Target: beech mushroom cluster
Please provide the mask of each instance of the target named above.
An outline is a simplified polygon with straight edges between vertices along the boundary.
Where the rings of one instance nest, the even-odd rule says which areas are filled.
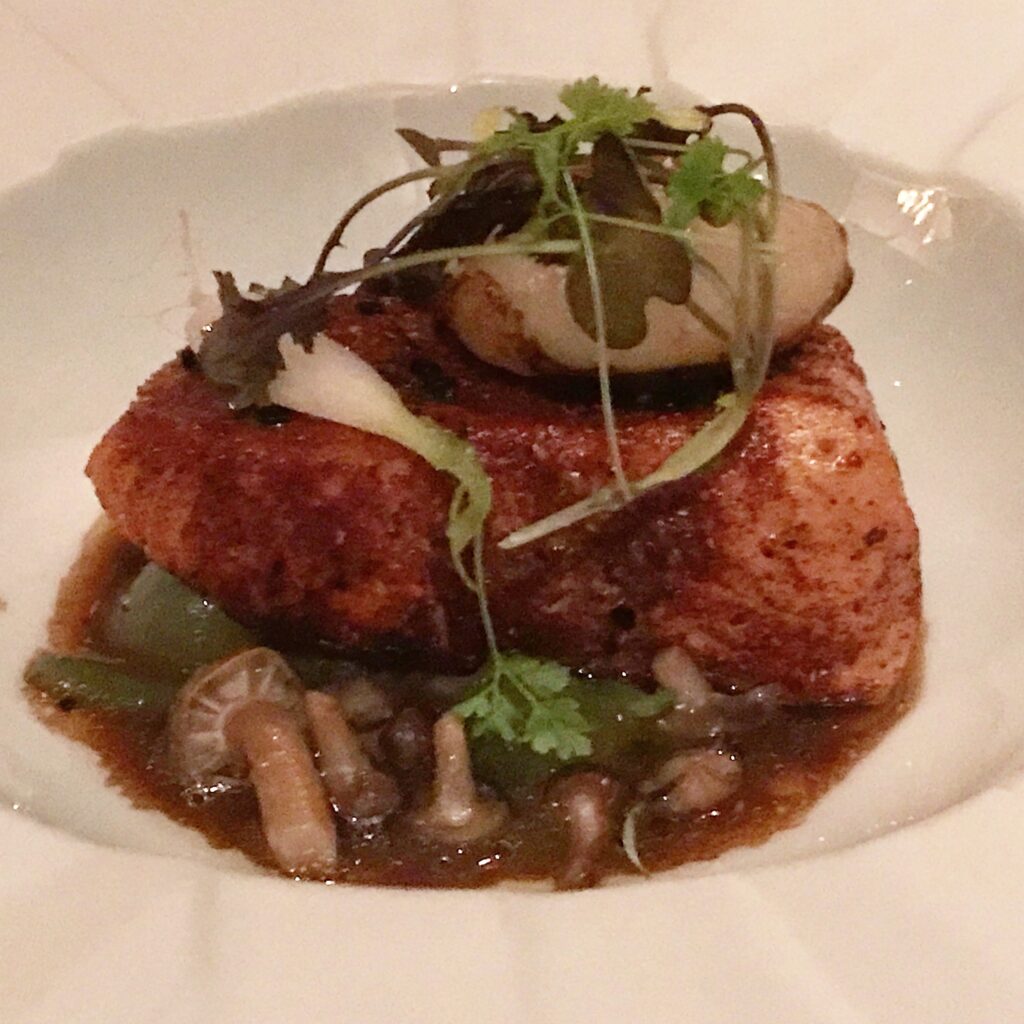
[[[183,783],[203,792],[219,785],[252,785],[257,796],[264,835],[277,864],[287,874],[304,877],[326,877],[337,867],[337,832],[331,806],[350,819],[381,817],[396,810],[401,798],[394,781],[370,763],[335,698],[323,693],[307,692],[281,655],[268,648],[252,648],[199,670],[181,690],[169,718],[171,758]],[[319,771],[308,736],[312,733],[319,755]]]
[[[303,877],[328,877],[337,869],[337,828],[333,812],[352,823],[380,820],[399,811],[403,797],[396,780],[374,764],[351,720],[379,722],[379,714],[362,714],[350,701],[347,715],[344,697],[305,688],[280,654],[268,648],[252,648],[197,671],[180,692],[170,715],[170,754],[180,780],[195,791],[206,792],[225,786],[252,785],[257,797],[264,837],[280,869],[288,874]],[[499,831],[508,819],[508,806],[481,793],[475,784],[462,720],[448,713],[434,723],[432,741],[421,713],[408,708],[382,727],[378,741],[401,772],[422,767],[433,748],[435,763],[431,803],[411,817],[415,829],[434,841],[456,844],[482,839]],[[358,706],[384,708],[383,698],[361,685]]]
[[[389,695],[370,679],[334,692],[306,689],[282,656],[272,649],[251,648],[197,671],[181,690],[170,714],[170,753],[183,784],[206,793],[228,786],[251,785],[255,792],[266,842],[281,871],[294,876],[322,878],[338,872],[338,820],[352,824],[381,821],[401,811],[404,796],[398,782],[380,764],[393,768],[400,777],[424,777],[433,765],[430,800],[405,812],[412,830],[433,843],[456,846],[478,842],[501,833],[510,818],[509,807],[476,784],[463,719],[450,711],[433,723],[415,706],[396,711]],[[615,839],[625,787],[605,772],[582,766],[554,779],[547,791],[548,802],[564,819],[567,843],[564,862],[554,881],[562,889],[587,888],[600,878],[606,856]],[[741,783],[740,763],[724,750],[704,748],[675,754],[637,788],[641,797],[674,816],[706,812],[729,798]],[[699,715],[720,700],[682,649],[661,651],[653,665],[657,680],[677,695],[675,715]]]

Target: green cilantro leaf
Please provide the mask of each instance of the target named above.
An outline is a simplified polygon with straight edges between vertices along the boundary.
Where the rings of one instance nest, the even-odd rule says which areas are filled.
[[[474,735],[493,733],[508,743],[515,742],[517,735],[517,725],[519,714],[515,706],[499,688],[487,687],[458,704],[456,711],[465,719],[475,719],[473,726]]]
[[[540,754],[554,753],[560,760],[569,760],[579,757],[584,757],[592,752],[592,744],[587,735],[591,727],[580,710],[578,702],[570,697],[555,697],[532,706],[524,726],[524,737],[534,751]]]
[[[472,738],[497,737],[509,748],[519,747],[563,762],[584,759],[595,753],[595,738],[600,748],[614,747],[618,741],[611,733],[622,733],[623,738],[632,734],[637,720],[656,717],[673,705],[673,695],[664,689],[648,694],[623,683],[576,678],[565,666],[549,660],[505,652],[493,655],[478,675],[473,692],[451,710],[467,722]]]
[[[576,132],[582,141],[593,141],[599,136],[608,132],[621,136],[628,135],[637,124],[659,116],[658,108],[642,94],[630,95],[627,89],[607,86],[594,76],[563,87],[559,94],[559,99],[572,114]]]
[[[508,127],[491,135],[478,144],[475,151],[482,156],[493,156],[511,152],[521,152],[531,158],[542,187],[539,209],[542,215],[550,216],[567,208],[560,194],[562,175],[576,156],[581,144],[593,142],[603,135],[628,136],[636,126],[660,115],[656,106],[643,95],[630,95],[627,90],[610,87],[594,77],[574,82],[560,90],[559,99],[573,115],[567,119],[556,118],[549,122],[540,123],[530,116],[513,112],[514,119]]]
[[[709,136],[695,142],[682,157],[677,168],[670,177],[665,191],[671,202],[664,220],[670,227],[683,228],[700,215],[716,227],[727,224],[739,213],[752,210],[765,192],[763,184],[742,168],[729,172],[725,170],[724,163],[729,150],[721,139]]]
[[[469,723],[472,737],[496,735],[506,742],[524,744],[541,754],[554,753],[563,760],[590,753],[589,724],[583,716],[575,699],[561,695],[571,681],[571,671],[557,663],[516,653],[495,653],[480,672],[478,689],[451,710]]]

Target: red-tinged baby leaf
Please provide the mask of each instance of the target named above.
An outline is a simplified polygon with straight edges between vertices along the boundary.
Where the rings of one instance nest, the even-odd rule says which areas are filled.
[[[286,334],[306,348],[325,325],[330,294],[313,296],[309,287],[287,278],[277,290],[253,284],[248,295],[240,293],[232,273],[215,272],[222,311],[221,317],[206,328],[198,352],[199,366],[206,378],[229,392],[232,408],[241,409],[268,404],[267,389],[284,364],[279,349],[280,339]]]

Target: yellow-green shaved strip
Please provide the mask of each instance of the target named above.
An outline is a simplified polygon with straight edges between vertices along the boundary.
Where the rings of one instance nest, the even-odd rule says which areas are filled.
[[[682,446],[665,459],[656,470],[631,484],[632,492],[637,495],[665,483],[682,478],[701,468],[721,453],[742,427],[752,402],[752,397],[731,399]],[[598,513],[616,511],[626,505],[617,486],[606,485],[580,501],[514,532],[505,537],[498,545],[504,549],[515,549],[570,526]]]
[[[466,572],[463,554],[474,538],[480,535],[491,505],[491,483],[471,444],[427,418],[416,416],[405,407],[397,391],[368,363],[339,343],[320,334],[308,351],[284,337],[279,344],[284,366],[268,387],[270,401],[291,409],[388,438],[421,456],[437,470],[448,473],[457,481],[450,508],[447,535],[455,567],[471,590],[477,588]]]

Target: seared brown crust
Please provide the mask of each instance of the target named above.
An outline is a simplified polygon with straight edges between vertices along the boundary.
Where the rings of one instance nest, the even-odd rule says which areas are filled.
[[[585,496],[609,477],[603,428],[593,399],[554,397],[551,383],[533,384],[482,364],[436,328],[431,317],[389,301],[372,313],[341,300],[330,332],[377,367],[402,393],[407,404],[468,437],[480,453],[495,488],[486,559],[493,609],[503,643],[600,672],[646,673],[655,650],[681,643],[721,685],[782,684],[795,700],[880,700],[901,680],[921,623],[917,533],[885,435],[848,344],[834,329],[815,326],[772,374],[743,433],[712,468],[690,479],[664,486],[619,513],[597,518],[514,552],[501,551],[494,543],[513,529]],[[232,414],[220,393],[199,375],[172,363],[158,371],[94,452],[87,469],[105,508],[122,532],[155,559],[250,623],[272,623],[349,647],[402,650],[421,663],[462,669],[478,661],[485,650],[474,602],[451,569],[444,532],[451,482],[393,442],[303,415],[274,427]],[[707,411],[633,411],[620,416],[624,460],[630,477],[649,472],[703,421]]]

